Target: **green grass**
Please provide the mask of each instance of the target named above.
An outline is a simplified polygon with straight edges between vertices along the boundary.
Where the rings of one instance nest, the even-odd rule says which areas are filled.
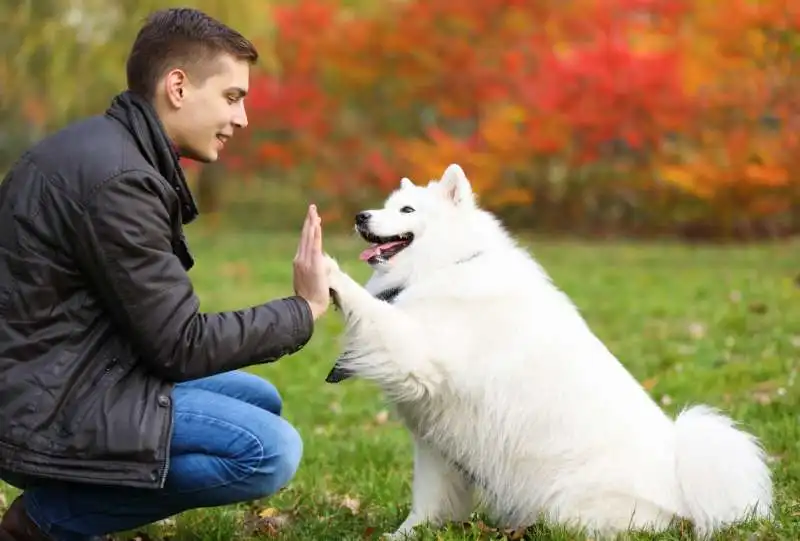
[[[667,410],[674,413],[688,402],[706,402],[721,407],[762,438],[771,456],[777,491],[777,520],[770,524],[749,524],[719,535],[724,540],[800,540],[800,385],[797,376],[800,365],[800,260],[798,243],[766,246],[697,248],[668,244],[550,242],[539,240],[530,243],[536,255],[558,283],[580,307],[591,326]],[[410,501],[411,453],[410,439],[391,413],[386,420],[386,406],[376,388],[359,380],[331,386],[323,381],[338,352],[339,317],[333,310],[320,323],[309,345],[297,355],[251,369],[276,383],[285,399],[285,416],[298,427],[306,445],[299,474],[287,488],[272,498],[252,505],[186,512],[165,525],[143,528],[154,539],[168,536],[173,540],[342,540],[377,539],[381,532],[393,530],[406,515]],[[196,228],[189,235],[199,265],[191,273],[206,310],[221,310],[241,307],[291,293],[291,265],[296,239],[285,235],[220,233],[213,235]],[[419,539],[455,540],[502,539],[502,534],[483,524],[477,514],[473,523],[423,532]],[[326,239],[326,249],[338,258],[342,266],[363,280],[368,271],[355,257],[360,245],[342,237]],[[583,539],[579,534],[541,527],[529,530],[526,539]],[[688,530],[677,527],[657,540],[689,539]],[[254,520],[256,511],[274,509],[282,520]],[[655,539],[645,535],[630,539]]]

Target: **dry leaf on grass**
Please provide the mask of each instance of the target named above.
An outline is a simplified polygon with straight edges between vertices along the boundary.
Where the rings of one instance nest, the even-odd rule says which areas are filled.
[[[687,326],[687,330],[689,334],[693,339],[698,340],[704,337],[706,333],[706,327],[703,323],[699,322],[692,322]]]
[[[786,389],[779,380],[767,380],[754,385],[752,389],[752,398],[758,403],[765,406],[771,404],[775,397],[781,397],[787,394]]]
[[[360,500],[353,498],[348,495],[345,495],[340,502],[340,506],[349,509],[353,514],[357,514],[360,509]]]
[[[247,531],[254,535],[264,535],[268,537],[275,536],[289,523],[289,515],[273,507],[268,507],[257,511],[256,513],[250,515],[245,518],[245,527]]]
[[[655,387],[658,382],[658,378],[657,377],[653,377],[645,380],[641,383],[643,387],[647,390],[651,390]]]
[[[376,414],[375,419],[375,423],[379,425],[383,425],[387,422],[389,418],[389,414],[388,410],[382,410]]]
[[[766,406],[772,403],[772,398],[769,393],[760,391],[753,392],[753,399],[762,406]]]
[[[280,515],[280,511],[275,508],[269,507],[263,509],[256,514],[260,518],[272,518]]]

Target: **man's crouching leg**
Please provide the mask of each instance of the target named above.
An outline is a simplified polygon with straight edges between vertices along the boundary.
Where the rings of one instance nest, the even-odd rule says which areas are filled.
[[[273,495],[290,482],[299,467],[303,450],[302,440],[295,428],[283,418],[259,407],[232,397],[202,389],[178,385],[174,392],[174,426],[170,467],[165,486],[162,490],[152,490],[80,485],[40,485],[27,487],[22,501],[25,510],[40,531],[51,539],[61,541],[84,541],[94,536],[134,529],[191,509],[220,506],[266,498]]]

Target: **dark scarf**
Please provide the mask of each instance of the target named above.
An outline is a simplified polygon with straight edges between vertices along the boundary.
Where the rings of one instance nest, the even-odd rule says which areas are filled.
[[[180,200],[182,224],[188,224],[198,216],[199,212],[184,175],[176,149],[169,139],[152,105],[145,99],[130,91],[125,91],[114,97],[106,114],[122,123],[131,133],[145,158],[155,169],[159,171],[175,190]]]

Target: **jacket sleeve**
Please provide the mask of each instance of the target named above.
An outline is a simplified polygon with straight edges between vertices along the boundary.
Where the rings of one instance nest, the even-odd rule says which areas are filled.
[[[290,296],[240,310],[215,313],[200,313],[198,300],[188,275],[172,248],[172,232],[169,209],[178,202],[163,181],[136,171],[107,181],[84,202],[76,238],[80,263],[119,327],[131,337],[144,362],[163,378],[174,381],[194,379],[263,362],[271,362],[301,349],[312,336],[314,324],[308,303],[299,296]]]

